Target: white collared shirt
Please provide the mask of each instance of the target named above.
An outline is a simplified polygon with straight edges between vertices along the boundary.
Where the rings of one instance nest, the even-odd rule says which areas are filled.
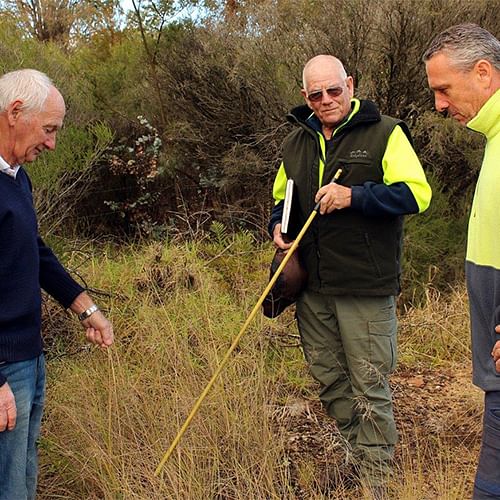
[[[0,155],[0,172],[2,172],[16,179],[16,175],[20,167],[21,166],[17,165],[15,167],[11,167]]]

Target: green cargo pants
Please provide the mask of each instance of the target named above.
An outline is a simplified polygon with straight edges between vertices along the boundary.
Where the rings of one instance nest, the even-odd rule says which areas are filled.
[[[334,418],[342,435],[350,444],[360,471],[361,479],[373,486],[384,484],[389,476],[397,435],[392,408],[391,393],[387,377],[395,368],[397,353],[396,346],[397,324],[394,297],[342,296],[325,295],[305,290],[297,302],[296,311],[303,349],[313,377],[321,384],[320,398],[328,414]]]

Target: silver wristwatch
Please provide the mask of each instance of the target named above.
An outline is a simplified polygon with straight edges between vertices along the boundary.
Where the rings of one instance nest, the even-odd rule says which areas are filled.
[[[96,304],[92,304],[89,308],[82,312],[83,313],[78,314],[78,319],[81,321],[83,321],[91,316],[94,312],[99,311],[99,309],[97,305]]]

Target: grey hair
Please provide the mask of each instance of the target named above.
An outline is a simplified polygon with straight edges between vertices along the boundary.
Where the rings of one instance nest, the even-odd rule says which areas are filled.
[[[31,69],[21,69],[4,74],[0,78],[0,112],[5,111],[10,103],[19,100],[23,102],[22,109],[28,112],[36,112],[41,111],[52,87],[54,86],[50,78],[45,74],[37,70]]]
[[[456,68],[462,71],[470,71],[478,60],[484,59],[490,62],[494,66],[497,71],[500,71],[500,41],[487,30],[475,24],[469,23],[465,23],[450,27],[438,35],[433,39],[422,57],[423,61],[426,62],[439,52],[445,53]]]

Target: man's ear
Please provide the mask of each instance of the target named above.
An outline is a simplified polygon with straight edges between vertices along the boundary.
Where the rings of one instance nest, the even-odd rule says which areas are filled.
[[[480,84],[486,87],[489,87],[491,82],[493,70],[492,65],[488,60],[482,59],[478,61],[474,66],[474,70]]]
[[[301,94],[303,97],[307,105],[310,109],[312,109],[309,101],[307,97],[307,93],[305,89],[301,89]]]
[[[350,95],[351,98],[353,98],[354,94],[354,81],[352,76],[348,76],[346,80],[346,84],[348,88]]]
[[[9,123],[9,125],[14,125],[19,119],[21,115],[22,111],[23,101],[19,100],[15,100],[8,105],[6,109]]]

